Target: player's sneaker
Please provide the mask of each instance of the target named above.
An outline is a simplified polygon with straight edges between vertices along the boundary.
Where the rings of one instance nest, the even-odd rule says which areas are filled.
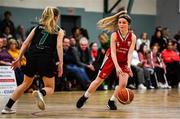
[[[81,108],[84,104],[88,98],[87,99],[84,95],[80,97],[76,104],[77,109],[78,108]]]
[[[45,110],[45,104],[42,93],[38,90],[34,90],[36,91],[32,91],[34,92],[32,93],[35,98],[36,98],[37,102],[36,102],[39,109],[41,110]]]
[[[1,112],[1,114],[12,114],[16,113],[16,111],[11,109],[7,107],[5,107]]]
[[[115,101],[113,101],[109,100],[107,106],[110,110],[117,110],[117,105],[116,107]]]

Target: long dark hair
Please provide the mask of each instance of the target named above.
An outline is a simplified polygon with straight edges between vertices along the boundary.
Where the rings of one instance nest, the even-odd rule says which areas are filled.
[[[140,46],[139,50],[138,51],[138,52],[144,54],[142,55],[147,56],[148,52],[144,52],[144,50],[143,50],[145,46],[148,46],[144,43],[143,42]]]

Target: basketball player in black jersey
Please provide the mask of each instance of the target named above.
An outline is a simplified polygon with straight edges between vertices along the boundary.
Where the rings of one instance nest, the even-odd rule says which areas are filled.
[[[24,92],[24,91],[28,89],[32,83],[35,75],[37,73],[43,77],[44,87],[43,89],[33,91],[33,95],[37,100],[37,105],[41,110],[45,110],[45,104],[43,98],[43,96],[50,94],[53,94],[54,90],[55,80],[55,60],[54,53],[57,49],[58,59],[59,59],[58,70],[58,77],[62,76],[63,70],[62,71],[63,59],[63,55],[62,40],[64,36],[64,31],[58,27],[57,23],[59,18],[59,11],[57,8],[53,7],[46,7],[43,12],[38,26],[33,29],[21,47],[19,57],[12,64],[12,68],[15,69],[16,67],[20,67],[20,62],[26,50],[29,48],[28,53],[29,51],[27,58],[27,63],[24,70],[24,80],[22,84],[16,88],[1,113],[4,114],[11,114],[16,112],[17,111],[11,109],[11,108],[15,102],[19,99]]]

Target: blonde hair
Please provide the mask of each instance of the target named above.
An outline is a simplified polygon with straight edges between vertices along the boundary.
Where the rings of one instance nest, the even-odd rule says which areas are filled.
[[[45,8],[43,12],[39,21],[40,24],[44,25],[46,31],[50,33],[57,33],[57,32],[59,28],[57,24],[57,23],[59,16],[59,10],[55,7],[51,7],[49,6]],[[55,18],[56,16],[56,20]]]
[[[106,31],[111,32],[117,29],[118,27],[118,19],[122,17],[124,18],[124,16],[129,17],[130,18],[128,14],[127,15],[127,10],[124,9],[126,8],[121,8],[118,13],[115,14],[115,15],[104,18],[99,20],[97,24],[98,28],[102,30],[108,30]]]
[[[9,50],[11,44],[15,43],[16,44],[16,48],[19,48],[19,46],[18,42],[14,39],[13,38],[8,40],[8,45],[7,46]]]

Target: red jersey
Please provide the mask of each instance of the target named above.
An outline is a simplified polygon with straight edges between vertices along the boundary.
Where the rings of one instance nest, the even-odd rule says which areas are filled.
[[[129,73],[129,71],[127,67],[128,55],[129,50],[132,42],[132,32],[128,32],[128,33],[125,38],[123,38],[120,32],[121,31],[116,31],[117,36],[116,45],[116,54],[118,63],[121,68],[123,72]],[[100,69],[100,70],[99,74],[98,74],[100,78],[105,79],[107,78],[113,69],[114,68],[114,64],[112,60],[111,53],[111,48],[109,48],[106,53],[104,60]]]
[[[128,54],[132,41],[132,32],[128,32],[128,33],[124,39],[123,37],[119,30],[117,31],[116,32],[117,36],[116,45],[116,51],[117,61],[120,62],[125,62],[127,63]],[[111,48],[109,48],[106,53],[106,54],[108,57],[111,53]]]

